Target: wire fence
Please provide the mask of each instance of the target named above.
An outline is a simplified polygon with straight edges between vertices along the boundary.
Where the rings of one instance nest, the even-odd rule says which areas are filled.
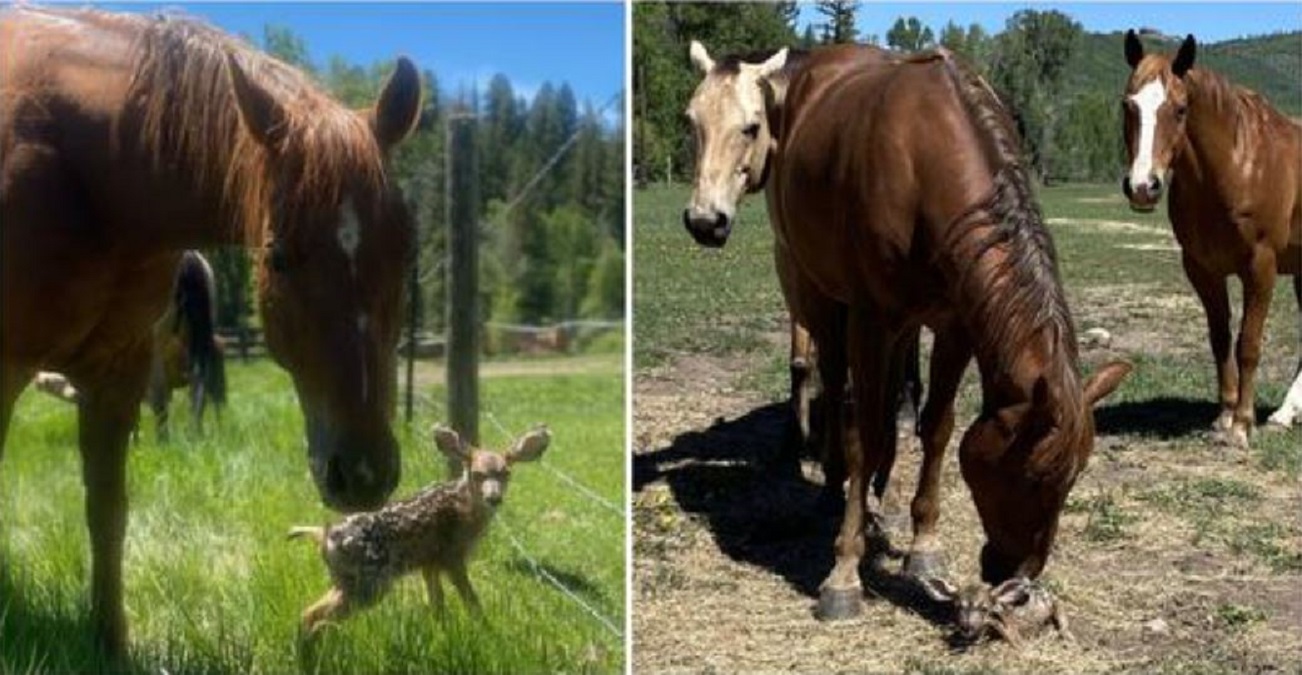
[[[587,498],[621,518],[625,515],[624,509],[614,503],[560,470],[544,463],[539,465],[549,473],[561,480]],[[507,429],[491,411],[484,411],[485,415],[494,426],[508,439],[513,439],[518,436]]]
[[[499,518],[501,529],[517,554],[526,561],[537,576],[551,584],[576,605],[582,609],[615,637],[622,640],[624,633],[615,622],[588,603],[581,596],[558,579],[533,557],[529,553],[519,541],[505,521]]]

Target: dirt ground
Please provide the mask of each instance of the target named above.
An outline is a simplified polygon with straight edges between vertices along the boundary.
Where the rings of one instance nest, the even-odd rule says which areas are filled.
[[[780,477],[766,469],[779,448],[786,424],[785,404],[748,385],[745,374],[775,356],[678,354],[635,375],[633,664],[636,672],[890,671],[951,672],[1002,671],[1302,672],[1302,504],[1297,477],[1243,453],[1213,446],[1205,432],[1215,414],[1211,388],[1189,392],[1189,398],[1134,401],[1101,409],[1095,452],[1067,502],[1056,546],[1043,580],[1066,607],[1074,641],[1047,632],[1020,650],[999,641],[966,646],[953,639],[950,614],[899,576],[901,559],[864,566],[865,612],[849,622],[821,623],[813,617],[819,583],[830,569],[837,517],[819,516],[814,507],[821,474],[815,462],[805,461],[802,479]],[[1108,348],[1083,346],[1085,370],[1117,355],[1145,354],[1210,370],[1199,308],[1189,293],[1160,293],[1152,289],[1091,286],[1074,298],[1079,326],[1122,325]],[[959,422],[945,464],[940,527],[952,580],[975,580],[982,531],[956,461],[956,448],[978,396],[972,367],[961,394]],[[921,453],[902,453],[895,474],[911,496]],[[1293,356],[1279,357],[1263,368],[1262,379],[1287,380]],[[1294,429],[1256,442],[1302,444],[1302,433]],[[1171,333],[1175,320],[1190,329]],[[766,336],[781,346],[784,335]]]

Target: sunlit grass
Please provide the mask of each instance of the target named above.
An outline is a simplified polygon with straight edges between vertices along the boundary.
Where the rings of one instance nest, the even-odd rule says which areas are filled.
[[[486,622],[475,623],[452,596],[448,618],[439,622],[427,608],[419,578],[407,579],[380,605],[327,631],[311,660],[297,648],[297,617],[328,586],[324,568],[312,546],[284,540],[289,525],[322,523],[338,518],[322,507],[307,470],[301,418],[285,373],[265,363],[231,365],[231,403],[217,432],[192,439],[178,427],[169,446],[156,444],[149,417],[129,463],[131,514],[125,561],[127,606],[132,633],[130,662],[116,665],[142,672],[460,672],[619,671],[623,662],[623,641],[537,576],[506,540],[507,527],[532,556],[594,609],[621,626],[624,609],[624,528],[622,515],[601,508],[539,466],[520,466],[504,505],[471,566],[471,576],[485,606]],[[73,407],[31,391],[19,400],[0,472],[0,672],[75,672],[108,668],[92,647],[86,619],[89,560]],[[514,433],[544,421],[553,431],[553,443],[543,461],[622,508],[624,485],[624,414],[622,374],[612,372],[546,377],[501,377],[481,381],[483,408]],[[412,427],[399,426],[404,453],[404,478],[395,496],[402,497],[442,475],[444,462],[435,453],[426,431],[442,414],[442,391],[424,391]],[[502,445],[509,439],[485,418],[480,430],[486,445]],[[187,412],[182,404],[173,418],[183,423]]]

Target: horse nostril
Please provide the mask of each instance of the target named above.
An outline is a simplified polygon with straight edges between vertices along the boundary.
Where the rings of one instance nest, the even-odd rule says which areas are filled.
[[[682,220],[684,227],[691,231],[692,228],[692,221],[689,209],[684,209],[682,215]]]
[[[1150,180],[1149,191],[1155,197],[1161,193],[1163,185],[1159,176],[1153,175]]]
[[[1125,175],[1122,179],[1121,184],[1124,196],[1129,197],[1133,196],[1133,191],[1129,175]]]
[[[715,222],[715,226],[716,230],[725,229],[727,225],[728,221],[728,217],[723,213],[719,213],[716,217]]]

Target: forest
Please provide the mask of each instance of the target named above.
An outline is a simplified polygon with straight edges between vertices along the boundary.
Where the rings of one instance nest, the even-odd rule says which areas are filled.
[[[856,24],[857,2],[850,0],[817,0],[817,20],[801,27],[796,2],[731,4],[638,2],[633,5],[634,41],[633,161],[637,184],[688,180],[692,168],[690,135],[681,115],[699,78],[687,59],[688,43],[699,39],[716,55],[776,49],[785,46],[808,48],[823,44],[858,42],[908,52],[943,46],[961,55],[978,69],[1008,105],[1021,131],[1027,158],[1040,182],[1111,182],[1120,175],[1122,150],[1119,98],[1128,70],[1123,58],[1123,33],[1089,33],[1068,14],[1055,10],[1022,9],[1010,15],[1002,31],[991,35],[979,25],[924,26],[916,17],[901,15],[883,35],[859,33]],[[1302,115],[1302,32],[1297,31],[1199,45],[1199,64],[1224,73],[1237,83],[1258,91],[1288,115]],[[1169,37],[1136,25],[1151,50],[1174,51],[1183,35]]]
[[[514,90],[508,76],[498,73],[478,92],[472,84],[441,82],[434,71],[422,70],[424,106],[416,132],[395,151],[391,168],[415,217],[417,230],[418,327],[425,333],[442,334],[446,320],[446,122],[450,114],[473,113],[478,172],[480,310],[481,320],[513,324],[547,324],[578,319],[621,319],[624,311],[624,157],[623,92],[615,92],[605,101],[579,101],[567,83],[546,82],[530,100]],[[307,43],[288,27],[267,25],[260,40],[244,37],[270,54],[309,73],[346,106],[358,108],[372,105],[393,66],[387,62],[359,66],[335,55],[323,63],[313,62]],[[244,249],[232,247],[209,251],[218,277],[218,326],[234,332],[257,322],[251,301],[251,256]]]

